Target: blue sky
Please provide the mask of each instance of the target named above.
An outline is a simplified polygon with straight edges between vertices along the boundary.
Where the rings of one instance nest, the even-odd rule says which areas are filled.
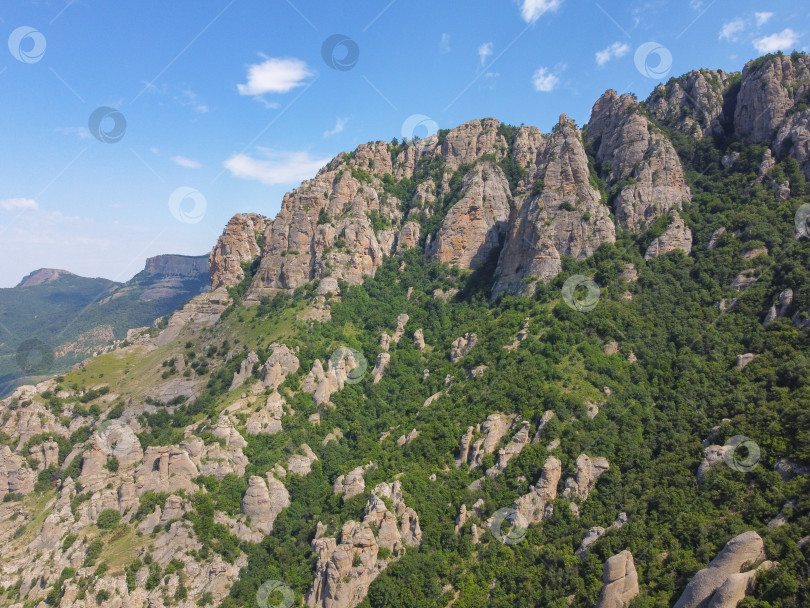
[[[702,66],[737,71],[749,60],[767,51],[810,49],[810,4],[798,1],[662,0],[388,0],[346,3],[299,0],[20,0],[0,6],[0,31],[9,44],[0,48],[0,287],[12,286],[34,268],[57,267],[84,275],[126,280],[140,270],[146,257],[162,253],[200,254],[209,252],[228,219],[236,212],[252,211],[273,217],[284,194],[338,153],[370,140],[383,140],[452,127],[471,119],[493,116],[506,123],[535,125],[548,132],[562,112],[584,125],[594,102],[608,87],[645,98],[657,82]]]

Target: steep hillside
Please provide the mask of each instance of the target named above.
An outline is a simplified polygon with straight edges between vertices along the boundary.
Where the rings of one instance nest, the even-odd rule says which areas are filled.
[[[63,270],[41,269],[28,274],[14,289],[0,289],[0,395],[6,395],[26,377],[41,378],[69,369],[73,364],[111,345],[114,340],[124,340],[128,329],[150,325],[158,318],[170,314],[191,298],[208,289],[208,261],[205,256],[162,255],[147,260],[144,270],[125,283],[81,277]]]
[[[807,55],[761,57],[739,74],[697,70],[658,87],[645,102],[609,91],[596,102],[589,124],[581,129],[563,115],[550,134],[485,118],[416,142],[375,142],[342,154],[285,198],[276,219],[246,213],[232,218],[210,255],[212,291],[195,296],[157,331],[132,332],[127,342],[61,376],[19,389],[0,403],[0,531],[8,540],[0,560],[0,606],[170,606],[451,607],[780,607],[809,605],[810,498],[810,187],[807,182]]]

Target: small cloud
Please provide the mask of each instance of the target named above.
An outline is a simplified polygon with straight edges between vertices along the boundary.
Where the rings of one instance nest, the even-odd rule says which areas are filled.
[[[85,127],[65,127],[61,128],[56,128],[55,131],[64,135],[74,135],[81,139],[91,139],[92,135],[89,130]]]
[[[621,58],[629,52],[630,46],[626,43],[616,42],[608,47],[595,53],[596,61],[599,66],[603,65],[615,58]]]
[[[159,150],[157,147],[151,147],[150,150],[151,153],[154,154],[159,154],[160,151]]]
[[[755,12],[755,17],[757,26],[761,26],[765,24],[773,17],[774,13],[772,12]]]
[[[793,50],[799,39],[799,35],[789,27],[782,31],[753,41],[753,45],[758,52],[763,54],[772,53],[781,50]]]
[[[323,135],[324,138],[333,137],[331,136],[337,135],[343,132],[345,126],[348,122],[349,118],[344,118],[338,117],[335,125],[333,129],[325,131]]]
[[[447,33],[443,33],[441,37],[439,49],[440,54],[447,54],[451,52],[450,41],[450,35]]]
[[[746,26],[745,21],[741,18],[737,18],[722,25],[719,35],[719,39],[722,40],[736,41],[741,33],[745,30]]]
[[[209,107],[204,103],[200,101],[198,95],[193,91],[189,89],[182,89],[175,98],[178,104],[184,107],[191,107],[195,112],[203,114],[209,112]]]
[[[549,92],[555,89],[559,83],[559,78],[544,67],[540,67],[534,72],[532,79],[532,83],[536,91],[543,92]]]
[[[26,198],[11,198],[0,200],[0,207],[6,211],[29,210],[38,210],[38,204],[34,199]]]
[[[557,10],[562,4],[562,0],[522,0],[521,9],[521,15],[524,21],[528,23],[533,23],[540,17],[547,12]]]
[[[175,156],[171,158],[171,161],[180,166],[186,168],[193,169],[197,169],[201,168],[201,163],[196,160],[181,156]]]
[[[305,80],[314,75],[305,61],[295,58],[284,58],[266,57],[264,62],[248,66],[247,83],[236,85],[240,95],[259,96],[269,93],[286,93],[295,88],[303,85]]]
[[[492,55],[493,49],[493,42],[488,42],[481,45],[478,49],[478,53],[481,64],[483,66],[486,64],[488,57]]]
[[[254,158],[246,154],[237,154],[226,160],[224,166],[235,177],[242,179],[248,179],[257,180],[267,185],[288,184],[294,184],[313,177],[319,170],[331,160],[330,158],[314,158],[306,151],[274,151],[264,148],[258,148],[261,158]]]

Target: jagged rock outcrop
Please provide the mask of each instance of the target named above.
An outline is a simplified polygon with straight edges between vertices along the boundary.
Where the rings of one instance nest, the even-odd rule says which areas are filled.
[[[674,606],[674,608],[707,608],[713,600],[713,596],[726,582],[733,575],[741,573],[743,567],[747,564],[758,564],[766,558],[763,541],[756,532],[749,531],[732,538],[710,563],[707,567],[695,574]],[[735,580],[730,584],[736,588],[738,584]]]
[[[733,118],[724,116],[724,95],[731,83],[731,76],[722,70],[707,70],[703,69],[690,72],[672,80],[666,84],[659,84],[645,102],[645,106],[651,115],[665,125],[696,139],[700,139],[705,136],[722,135],[724,131],[724,123]]]
[[[231,301],[230,297],[224,289],[220,289],[198,295],[193,298],[180,309],[173,313],[169,320],[166,328],[162,330],[157,339],[158,346],[164,346],[174,340],[184,328],[188,328],[196,332],[212,325],[218,320]]]
[[[543,434],[543,430],[545,426],[549,422],[555,417],[555,413],[551,410],[546,410],[540,420],[538,424],[536,432],[532,439],[531,444],[539,443],[541,441]]]
[[[669,141],[644,115],[638,102],[629,95],[619,96],[614,90],[608,90],[594,105],[587,130],[587,141],[594,147],[597,163],[609,163],[610,170],[607,180],[610,184],[619,184],[623,186],[615,199],[614,206],[617,223],[622,227],[635,232],[643,231],[657,216],[679,209],[684,201],[691,201],[691,192],[686,184],[682,166],[676,151]]]
[[[574,554],[579,557],[584,558],[585,554],[590,546],[604,536],[606,532],[606,529],[600,526],[596,526],[589,529],[578,548]]]
[[[500,248],[505,232],[510,206],[509,182],[502,170],[491,162],[478,163],[463,179],[462,188],[464,195],[448,212],[436,236],[431,242],[427,254],[435,261],[467,269],[474,269],[487,261],[493,252]]]
[[[375,384],[379,383],[383,376],[386,368],[390,362],[391,356],[388,352],[382,352],[384,353],[379,353],[374,367],[372,371],[372,383]]]
[[[459,456],[456,460],[457,468],[466,463],[471,468],[476,468],[481,466],[485,455],[493,453],[511,426],[515,415],[506,415],[499,413],[495,413],[488,416],[486,421],[480,427],[481,436],[473,443],[475,432],[474,427],[469,427],[461,439]]]
[[[266,224],[265,219],[260,215],[255,213],[235,214],[230,220],[218,240],[209,257],[209,269],[212,289],[237,286],[244,278],[243,263],[251,263],[260,255],[261,251],[258,240],[264,233]]]
[[[285,486],[271,474],[267,474],[267,484],[264,478],[257,476],[251,476],[248,481],[248,488],[242,500],[242,513],[249,517],[251,527],[267,534],[271,533],[275,519],[283,509],[290,505],[289,493]]]
[[[531,193],[517,201],[510,213],[505,244],[500,255],[493,292],[494,297],[503,292],[518,293],[530,292],[532,288],[525,282],[532,278],[546,281],[556,276],[561,270],[561,256],[566,255],[579,259],[590,257],[603,242],[615,242],[615,226],[598,190],[591,185],[587,157],[580,133],[572,121],[563,115],[553,133],[544,138],[544,145],[538,152],[535,166],[529,172],[529,181],[535,185]]]
[[[520,428],[505,447],[498,450],[498,456],[495,467],[487,470],[486,474],[489,476],[494,476],[505,470],[510,460],[518,456],[526,445],[529,443],[529,439],[530,421],[523,421]]]
[[[16,454],[12,453],[8,446],[0,446],[0,501],[7,493],[15,493],[25,495],[33,492],[35,482],[37,478],[36,473],[29,468],[24,458]]]
[[[788,287],[779,294],[777,303],[772,305],[763,321],[763,326],[767,327],[771,323],[776,320],[785,316],[793,303],[794,297],[794,290]]]
[[[251,377],[255,365],[260,362],[258,355],[254,352],[250,352],[240,365],[239,370],[234,373],[233,379],[229,390],[232,391],[242,386],[247,379]]]
[[[688,254],[691,252],[692,244],[692,236],[691,231],[686,225],[683,219],[677,213],[673,213],[673,219],[663,234],[653,240],[645,252],[644,259],[649,259],[656,258],[675,250],[681,250]]]
[[[587,500],[590,491],[594,486],[601,475],[609,469],[609,462],[604,458],[600,457],[592,459],[585,454],[581,454],[576,461],[576,468],[577,470],[575,478],[570,478],[566,479],[563,497],[567,499],[571,499],[578,498],[583,501]]]
[[[268,434],[274,434],[282,430],[282,426],[281,419],[283,415],[283,408],[285,401],[281,395],[277,392],[273,392],[268,396],[264,407],[252,413],[246,422],[246,432],[250,435],[255,435],[263,433]]]
[[[552,456],[546,459],[539,479],[535,485],[530,488],[528,493],[519,497],[514,504],[515,520],[531,524],[540,522],[551,514],[551,507],[550,502],[557,498],[557,489],[562,473],[562,466],[560,460]]]
[[[312,464],[319,459],[317,456],[307,444],[302,444],[298,449],[304,454],[295,454],[290,457],[287,464],[287,468],[290,473],[294,473],[303,476],[310,474]]]
[[[595,608],[625,608],[639,593],[638,577],[632,554],[629,550],[625,550],[605,561],[603,572],[603,587]]]
[[[409,221],[404,223],[397,237],[397,253],[401,253],[411,248],[418,247],[421,235],[421,227],[419,223],[414,221]]]
[[[364,475],[366,470],[372,466],[370,462],[368,465],[362,465],[355,468],[345,475],[340,475],[336,480],[333,486],[333,494],[338,495],[343,494],[342,500],[345,501],[354,496],[364,493],[365,489],[365,482]]]
[[[426,347],[423,330],[419,327],[414,333],[413,341],[418,350],[423,351]]]
[[[701,481],[706,473],[720,465],[724,462],[724,458],[727,451],[733,449],[731,446],[722,445],[708,445],[704,450],[704,456],[697,470],[697,480]]]
[[[414,441],[420,435],[419,431],[414,428],[408,434],[404,434],[397,439],[396,444],[399,448],[400,447],[407,445]]]
[[[273,342],[268,348],[270,354],[262,367],[261,376],[262,383],[267,387],[275,389],[285,380],[288,375],[296,373],[300,366],[300,362],[291,349],[284,345]]]
[[[478,336],[474,333],[466,333],[465,335],[456,339],[451,345],[450,356],[451,362],[455,363],[465,356],[469,354],[478,342]]]

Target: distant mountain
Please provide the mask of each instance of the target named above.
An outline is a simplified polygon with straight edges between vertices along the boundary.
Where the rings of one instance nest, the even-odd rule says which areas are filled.
[[[7,394],[26,377],[67,370],[75,363],[117,340],[125,339],[128,329],[152,324],[157,319],[172,312],[192,297],[209,289],[208,256],[160,255],[147,260],[144,269],[124,284],[101,278],[82,277],[65,270],[43,268],[30,273],[14,288],[0,289],[0,395]]]

